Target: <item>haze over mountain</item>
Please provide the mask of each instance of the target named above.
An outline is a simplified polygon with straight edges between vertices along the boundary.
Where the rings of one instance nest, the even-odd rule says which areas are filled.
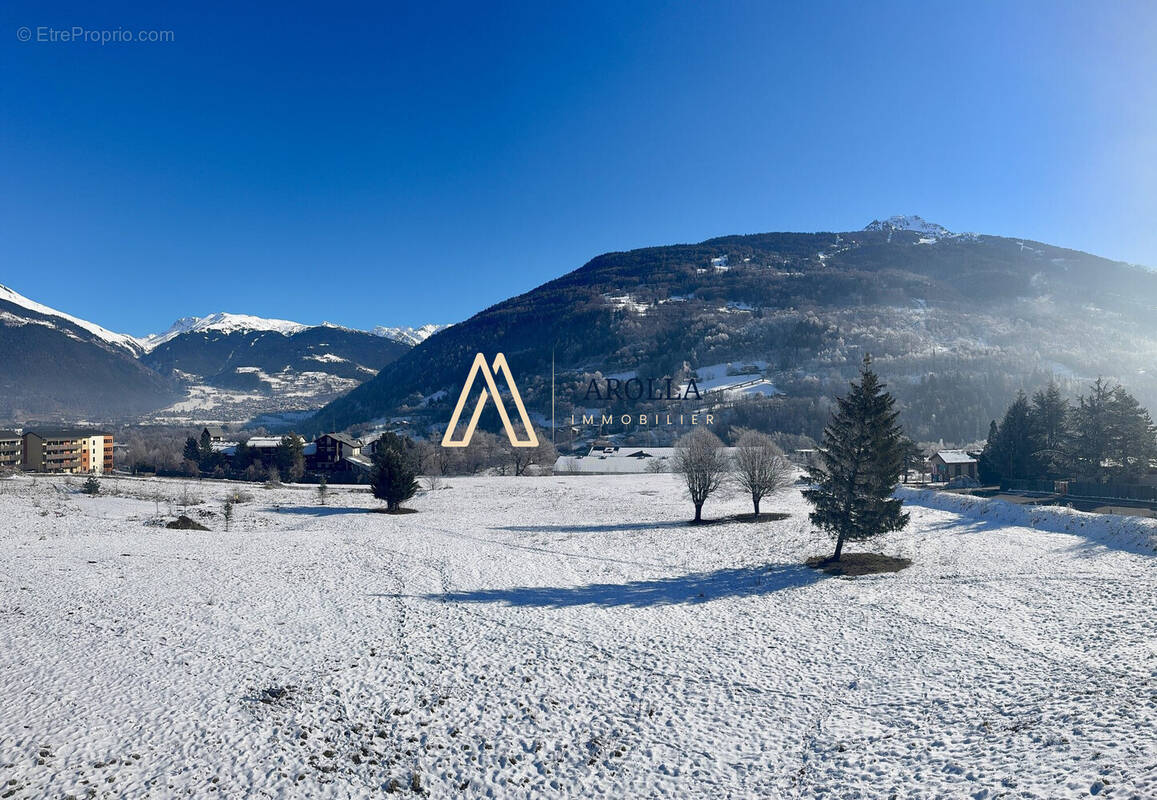
[[[0,286],[0,420],[46,419],[61,416],[119,416],[141,414],[177,400],[181,396],[180,387],[141,363],[136,357],[143,351],[136,340],[31,300],[4,286]]]
[[[591,376],[699,378],[709,386],[731,386],[755,378],[754,391],[729,389],[706,398],[699,406],[716,405],[724,421],[817,436],[826,420],[831,396],[843,390],[867,353],[902,402],[904,422],[916,439],[978,440],[1019,389],[1031,390],[1054,378],[1073,393],[1098,374],[1118,378],[1151,407],[1157,403],[1157,272],[1029,240],[953,232],[915,216],[872,221],[864,230],[839,233],[773,233],[719,237],[702,242],[603,254],[571,273],[487,309],[425,341],[358,388],[323,408],[306,427],[356,427],[388,419],[433,433],[444,427],[475,353],[506,353],[524,401],[541,419],[550,413],[551,354],[556,359],[558,420],[563,423],[574,409],[665,410],[670,404],[584,401]],[[633,432],[640,436],[668,435],[653,430]]]
[[[416,329],[379,327],[373,333],[324,324],[319,326],[226,313],[180,319],[165,333],[138,338],[113,332],[94,323],[61,312],[0,286],[0,398],[0,420],[93,418],[103,420],[129,420],[139,418],[240,420],[271,412],[308,411],[360,384],[441,326],[431,325]]]

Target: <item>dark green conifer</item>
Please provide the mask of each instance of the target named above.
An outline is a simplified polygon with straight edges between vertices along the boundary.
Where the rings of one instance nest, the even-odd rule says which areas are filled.
[[[836,538],[835,561],[840,559],[845,541],[864,540],[888,531],[901,530],[907,525],[910,516],[902,511],[902,501],[892,495],[904,468],[905,448],[894,399],[870,368],[870,358],[865,358],[859,383],[852,382],[850,394],[837,399],[838,408],[824,432],[824,439],[817,462],[808,472],[814,487],[803,492],[805,499],[816,508],[810,515],[810,521]]]

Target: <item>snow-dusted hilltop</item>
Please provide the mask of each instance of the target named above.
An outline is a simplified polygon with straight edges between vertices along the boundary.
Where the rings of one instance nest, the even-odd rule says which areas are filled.
[[[951,231],[941,225],[929,222],[917,215],[896,215],[884,220],[875,220],[867,225],[863,230],[884,232],[897,231],[909,231],[936,236],[951,236]]]
[[[395,327],[377,326],[371,331],[374,335],[381,336],[405,344],[415,346],[426,340],[430,336],[449,326],[445,324],[427,324],[416,328],[407,326],[403,327]]]
[[[27,298],[4,285],[0,285],[0,300],[22,308],[44,317],[55,317],[68,322],[90,333],[100,340],[125,349],[134,355],[141,353],[141,346],[135,338],[128,335],[113,332],[93,323],[62,312]],[[47,320],[24,320],[25,324],[32,323],[44,325]],[[14,318],[7,321],[11,324],[16,324],[17,317],[8,311],[8,316]]]
[[[267,331],[290,335],[308,329],[307,325],[286,320],[262,318],[257,316],[219,312],[203,317],[190,316],[179,319],[164,333],[148,335],[137,340],[142,349],[147,352],[183,334],[199,332],[214,331],[225,333],[235,333],[255,331]]]

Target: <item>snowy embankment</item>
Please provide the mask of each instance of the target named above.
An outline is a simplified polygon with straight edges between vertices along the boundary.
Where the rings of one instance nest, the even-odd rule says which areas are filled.
[[[976,520],[990,520],[999,525],[1026,527],[1049,532],[1074,534],[1114,547],[1135,549],[1138,553],[1157,553],[1157,520],[1125,515],[1111,515],[1079,512],[1067,507],[1020,505],[998,500],[946,492],[899,487],[896,495],[908,503],[951,512]]]
[[[920,492],[908,494],[912,526],[870,546],[915,562],[899,574],[850,579],[818,575],[800,562],[831,547],[812,533],[797,489],[763,504],[792,516],[776,523],[687,526],[688,506],[670,475],[460,479],[411,501],[417,515],[367,514],[376,503],[365,493],[332,488],[328,506],[318,508],[312,488],[250,488],[227,533],[220,515],[227,484],[174,481],[104,481],[118,496],[83,497],[63,480],[0,480],[0,793],[18,797],[374,797],[419,789],[434,797],[1004,797],[1157,796],[1157,641],[1155,556],[1141,551],[1118,519],[1072,514],[1063,532],[1008,510]],[[169,531],[151,522],[185,511],[211,531]],[[744,512],[742,498],[708,502],[708,517]]]

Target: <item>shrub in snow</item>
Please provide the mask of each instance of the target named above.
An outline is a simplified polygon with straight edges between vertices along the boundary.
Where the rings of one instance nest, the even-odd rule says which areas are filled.
[[[234,505],[242,504],[252,502],[254,497],[251,493],[243,491],[239,489],[233,489],[228,494],[226,499]]]

